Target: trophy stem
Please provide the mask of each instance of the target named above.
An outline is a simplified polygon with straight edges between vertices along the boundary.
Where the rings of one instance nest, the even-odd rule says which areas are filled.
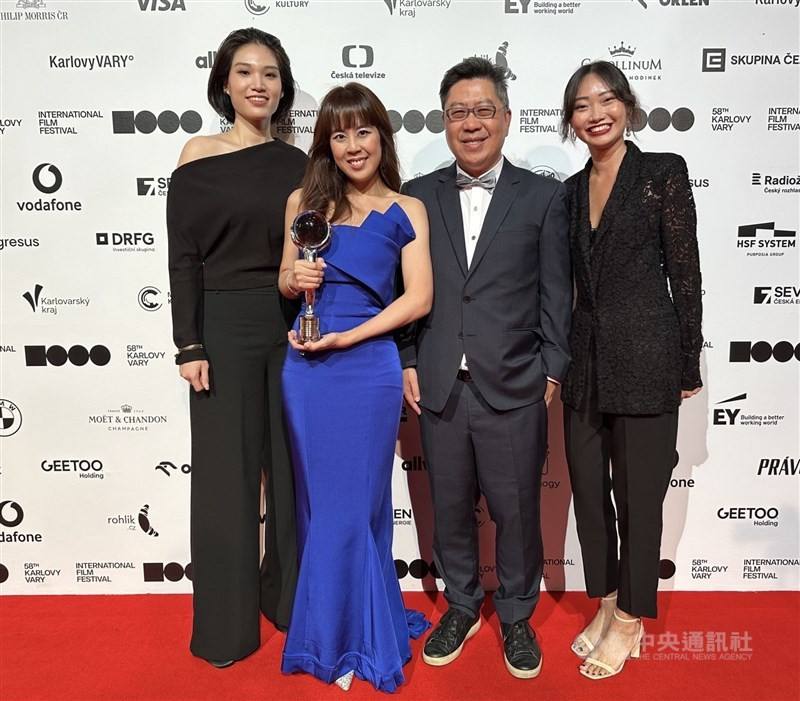
[[[305,294],[306,304],[304,315],[300,318],[299,323],[298,338],[301,343],[318,341],[321,337],[319,325],[319,318],[314,315],[315,290],[307,290]],[[316,261],[318,252],[304,247],[303,252],[304,259],[308,262],[312,263]]]

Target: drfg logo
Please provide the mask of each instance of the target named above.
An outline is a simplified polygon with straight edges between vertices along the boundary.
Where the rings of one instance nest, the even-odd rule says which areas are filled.
[[[143,245],[152,246],[154,243],[154,235],[150,232],[96,232],[96,245],[103,245],[126,246]]]
[[[750,341],[730,341],[729,362],[736,363],[741,362],[748,363],[752,360],[761,363],[768,361],[772,358],[778,362],[785,363],[793,358],[800,361],[800,343],[795,344],[788,341],[779,341],[773,345],[765,341],[754,342]]]

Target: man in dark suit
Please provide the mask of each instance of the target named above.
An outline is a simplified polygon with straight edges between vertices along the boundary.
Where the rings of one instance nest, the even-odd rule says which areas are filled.
[[[405,399],[420,416],[422,439],[429,472],[434,510],[434,561],[443,580],[449,608],[425,644],[423,660],[436,667],[456,660],[465,643],[480,627],[479,611],[484,594],[480,584],[477,528],[474,515],[477,494],[483,493],[497,528],[496,551],[499,588],[493,597],[503,631],[505,663],[512,676],[534,678],[541,668],[541,653],[528,621],[538,600],[543,564],[539,506],[541,471],[547,450],[547,405],[570,362],[567,343],[572,301],[565,194],[562,184],[518,168],[503,158],[502,149],[511,121],[504,70],[484,59],[470,58],[448,70],[440,87],[448,143],[457,163],[407,183],[403,191],[424,201],[429,215],[435,293],[431,314],[397,338],[404,369]]]

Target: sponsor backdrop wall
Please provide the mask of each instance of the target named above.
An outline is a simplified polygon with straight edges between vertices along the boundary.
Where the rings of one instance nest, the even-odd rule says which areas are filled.
[[[798,371],[800,364],[798,225],[800,102],[799,0],[1,0],[0,5],[0,94],[2,333],[0,337],[0,584],[8,594],[190,592],[188,500],[191,475],[187,389],[172,361],[165,209],[171,171],[186,138],[227,128],[205,103],[206,78],[218,44],[231,29],[253,25],[280,36],[291,58],[300,91],[289,124],[279,125],[280,136],[307,150],[319,101],[329,87],[354,78],[372,87],[390,109],[406,179],[449,162],[437,90],[442,71],[468,55],[483,55],[507,69],[513,117],[505,154],[517,164],[561,181],[584,164],[586,150],[557,139],[562,89],[572,71],[587,59],[611,59],[623,68],[643,101],[635,138],[644,150],[680,152],[688,162],[697,202],[705,297],[704,391],[682,407],[677,461],[666,502],[661,569],[663,589],[798,589]],[[403,588],[442,587],[431,564],[431,515],[426,469],[413,416],[401,423],[394,474],[395,559]],[[581,589],[583,580],[563,453],[560,406],[551,407],[551,447],[542,482],[546,588]],[[475,509],[483,540],[481,576],[488,589],[496,584],[492,546],[494,528],[483,502]]]

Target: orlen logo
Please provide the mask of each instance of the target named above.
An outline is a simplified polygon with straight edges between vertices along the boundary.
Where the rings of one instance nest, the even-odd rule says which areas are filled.
[[[174,562],[167,563],[155,562],[147,562],[143,564],[143,577],[145,582],[163,582],[166,580],[172,582],[177,582],[185,577],[190,580],[192,579],[192,567],[191,562],[184,567]]]
[[[175,111],[165,110],[156,116],[153,112],[144,110],[137,112],[126,110],[126,111],[112,111],[112,126],[114,134],[133,134],[137,133],[150,134],[158,130],[167,134],[173,134],[180,129],[187,133],[193,134],[198,132],[202,127],[202,116],[194,110],[187,110],[179,116]]]
[[[168,11],[174,11],[178,10],[182,11],[186,11],[185,0],[137,0],[139,7],[141,11],[159,11],[163,12]]]

